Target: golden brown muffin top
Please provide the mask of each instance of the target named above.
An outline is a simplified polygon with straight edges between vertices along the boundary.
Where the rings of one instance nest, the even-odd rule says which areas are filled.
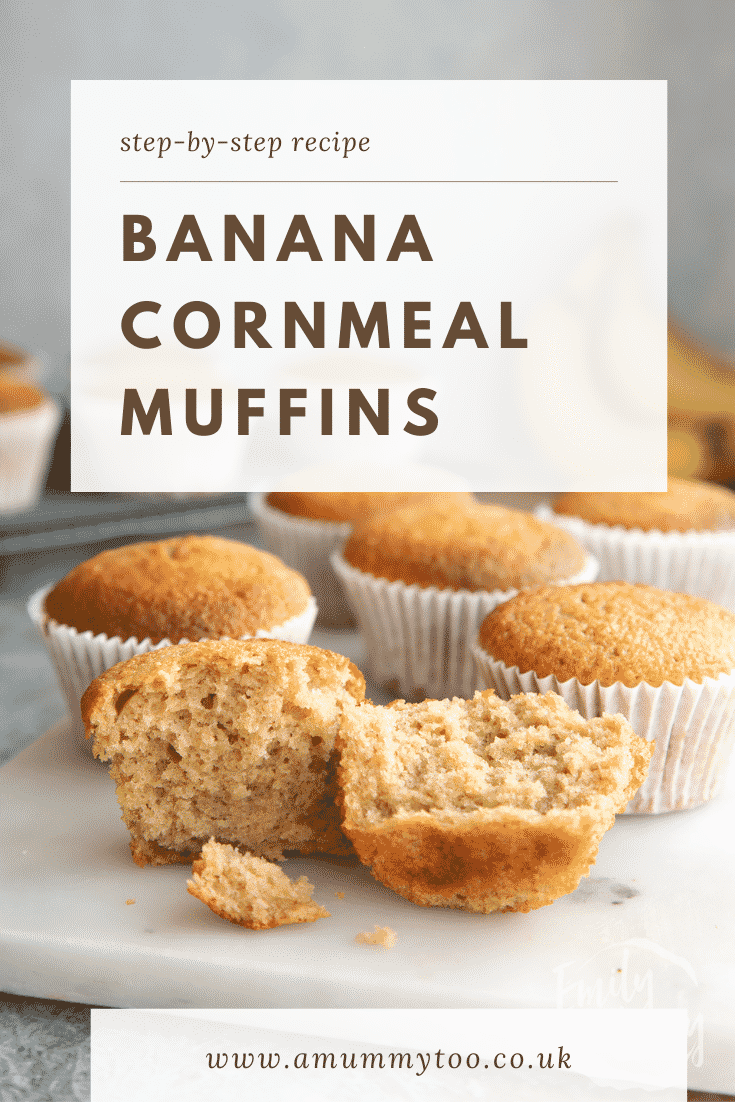
[[[20,412],[36,408],[45,402],[45,393],[34,385],[20,381],[13,375],[0,373],[0,414]]]
[[[623,582],[607,582],[564,586],[548,586],[524,592],[495,608],[485,619],[479,631],[479,644],[489,656],[523,672],[534,671],[540,678],[554,674],[562,682],[574,677],[585,685],[597,680],[605,687],[620,681],[630,688],[644,681],[655,687],[667,681],[680,686],[687,677],[696,682],[735,670],[735,615],[705,599]]]
[[[522,512],[490,504],[471,503],[464,505],[424,502],[370,518],[352,533],[344,549],[344,558],[356,568],[380,578],[428,587],[475,590],[505,590],[573,577],[585,564],[585,552],[568,533]]]
[[[272,492],[267,495],[267,504],[280,511],[293,516],[337,523],[350,523],[361,520],[370,515],[404,505],[433,500],[449,502],[455,501],[460,504],[472,502],[472,495],[464,492],[332,492]]]
[[[580,518],[592,524],[602,524],[646,531],[713,531],[735,529],[735,492],[714,484],[669,477],[667,492],[587,493],[565,493],[554,502],[553,508],[556,513]]]
[[[224,636],[236,639],[283,623],[305,610],[311,592],[305,579],[274,556],[244,544],[210,536],[187,535],[158,542],[139,543],[104,552],[74,568],[48,595],[44,604],[47,615],[59,623],[85,631],[141,640],[148,637],[154,644],[167,637],[174,643],[183,638],[193,641]]]

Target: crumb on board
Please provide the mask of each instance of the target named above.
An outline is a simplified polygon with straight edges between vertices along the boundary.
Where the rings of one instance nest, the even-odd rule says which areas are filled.
[[[136,904],[136,899],[134,898],[129,898],[125,901],[126,905]]]
[[[361,932],[356,935],[355,941],[360,944],[364,944],[380,946],[387,948],[393,948],[397,941],[397,935],[395,931],[389,927],[381,927],[376,924],[373,932]]]
[[[341,900],[345,898],[345,893],[341,891],[337,891],[336,893],[335,891],[335,897]]]

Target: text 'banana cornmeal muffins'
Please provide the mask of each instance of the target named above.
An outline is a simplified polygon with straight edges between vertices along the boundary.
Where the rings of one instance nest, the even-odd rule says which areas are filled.
[[[624,582],[603,582],[565,587],[542,587],[524,592],[491,612],[480,628],[475,655],[482,681],[505,699],[518,692],[557,692],[585,717],[620,713],[628,719],[638,735],[656,744],[647,779],[626,810],[630,813],[655,813],[695,807],[715,797],[723,780],[735,737],[735,615],[702,598]]]
[[[367,645],[371,677],[409,700],[472,695],[477,681],[470,648],[480,624],[489,611],[523,587],[546,582],[562,583],[595,578],[597,562],[565,531],[522,512],[488,504],[442,505],[428,503],[403,507],[369,519],[352,533],[341,555],[333,555],[334,568],[342,581]]]
[[[566,493],[557,498],[552,509],[540,506],[537,515],[566,529],[600,561],[599,581],[620,580],[647,584],[706,598],[735,611],[735,494],[721,486],[671,477],[666,492],[591,493]]]
[[[237,541],[202,535],[189,535],[156,542],[135,543],[104,552],[78,565],[55,586],[42,589],[29,599],[28,610],[46,643],[73,717],[78,720],[81,695],[94,678],[118,662],[177,642],[216,638],[275,637],[297,642],[307,642],[318,610],[305,579],[274,556]]]

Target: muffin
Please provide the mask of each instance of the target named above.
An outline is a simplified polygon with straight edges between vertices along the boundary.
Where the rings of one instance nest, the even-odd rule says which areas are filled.
[[[193,878],[186,883],[188,892],[206,904],[214,913],[231,922],[252,929],[268,929],[287,924],[310,922],[331,915],[326,909],[312,901],[314,887],[304,875],[296,881],[289,879],[279,866],[249,853],[242,853],[228,845],[211,840],[204,845],[200,858],[192,866]]]
[[[594,578],[597,564],[569,534],[526,513],[489,504],[420,502],[369,519],[351,534],[341,555],[333,555],[333,562],[364,635],[373,679],[409,700],[473,695],[476,676],[470,647],[481,621],[494,606],[514,595],[520,588],[544,582],[565,582]]]
[[[0,340],[0,374],[4,376],[11,376],[29,383],[37,382],[43,368],[37,358],[23,348],[7,342]]]
[[[80,697],[93,678],[119,661],[173,643],[211,638],[271,637],[306,643],[316,616],[316,606],[305,579],[270,554],[241,543],[210,536],[190,535],[161,541],[133,544],[104,552],[76,566],[62,581],[35,594],[29,603],[29,612],[38,626],[49,649],[73,716],[78,716]]]
[[[544,693],[553,689],[588,719],[606,713],[620,713],[628,719],[638,735],[656,744],[648,778],[628,808],[628,812],[662,812],[697,806],[714,797],[720,785],[735,735],[735,615],[702,598],[619,581],[562,587],[541,587],[522,593],[492,611],[481,625],[475,653],[483,684],[494,687],[504,699],[517,692]]]
[[[12,512],[30,508],[36,503],[42,490],[60,418],[60,411],[55,402],[38,387],[11,374],[0,371],[0,512]]]
[[[432,493],[426,492],[306,492],[275,491],[253,496],[252,505],[259,531],[268,549],[306,576],[318,601],[320,621],[331,626],[344,626],[354,623],[350,608],[345,599],[343,590],[333,571],[330,561],[331,552],[340,549],[356,524],[372,514],[421,500],[437,500],[465,502],[472,500],[470,494],[459,492]]]
[[[506,703],[487,690],[468,700],[456,699],[413,704],[397,701],[383,709],[367,703],[347,713],[337,744],[340,754],[338,776],[344,828],[358,855],[377,879],[411,901],[425,906],[445,906],[477,912],[530,911],[574,890],[595,859],[600,839],[643,780],[652,749],[620,715],[585,720],[556,694],[515,696]]]
[[[346,658],[318,648],[278,640],[254,640],[211,640],[174,646],[134,657],[97,677],[82,697],[82,717],[96,757],[109,762],[124,820],[131,834],[131,851],[138,866],[189,862],[209,839],[246,849],[257,857],[280,858],[284,850],[344,854],[351,850],[341,831],[336,806],[334,745],[344,710],[364,698],[364,677]]]
[[[600,560],[600,581],[617,580],[644,583],[709,599],[735,610],[735,494],[722,486],[669,477],[667,493],[565,493],[555,500],[552,511],[542,510],[539,515],[563,526]]]

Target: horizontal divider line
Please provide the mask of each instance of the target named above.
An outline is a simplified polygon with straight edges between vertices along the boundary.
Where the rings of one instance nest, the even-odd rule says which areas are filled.
[[[240,183],[265,184],[271,183],[284,184],[433,184],[617,184],[619,180],[505,180],[501,179],[493,180],[200,180],[120,180],[119,183],[187,183],[213,183],[217,184]]]

